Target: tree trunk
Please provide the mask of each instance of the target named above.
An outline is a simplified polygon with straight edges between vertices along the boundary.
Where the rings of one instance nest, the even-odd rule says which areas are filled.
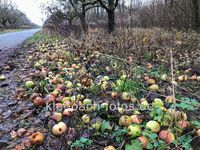
[[[70,31],[72,28],[72,20],[68,20]]]
[[[7,20],[5,20],[3,19],[1,23],[4,27],[5,28],[7,28]]]
[[[193,15],[193,29],[198,30],[196,31],[200,31],[200,17],[199,19],[200,16],[199,11],[199,7],[198,0],[192,0],[193,9],[192,7]]]
[[[82,12],[80,16],[81,24],[82,29],[84,33],[87,33],[88,30],[86,20],[86,15],[85,4],[84,6],[85,2],[84,1],[84,4],[82,4]]]
[[[81,20],[81,26],[84,33],[87,33],[88,29],[87,26],[85,13],[82,13],[80,20]]]
[[[115,29],[115,21],[114,10],[109,10],[107,11],[108,15],[108,32],[110,33],[114,31]]]

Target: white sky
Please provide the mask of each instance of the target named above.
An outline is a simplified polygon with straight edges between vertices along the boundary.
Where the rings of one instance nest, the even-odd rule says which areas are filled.
[[[25,13],[30,20],[34,23],[39,24],[37,25],[42,25],[46,17],[46,16],[42,11],[41,5],[47,3],[51,1],[52,0],[12,0],[14,4],[15,3],[17,5],[18,9]]]
[[[51,0],[10,0],[17,5],[18,9],[25,13],[30,20],[34,23],[39,24],[37,25],[42,25],[45,20],[46,16],[42,11],[41,5],[44,4],[50,3],[53,1]],[[126,2],[130,2],[130,0],[125,0]],[[145,1],[150,1],[148,0],[142,0]]]

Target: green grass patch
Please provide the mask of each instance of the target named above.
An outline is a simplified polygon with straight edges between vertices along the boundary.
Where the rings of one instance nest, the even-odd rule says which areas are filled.
[[[25,30],[26,29],[2,29],[4,30],[0,30],[0,34],[8,33],[13,32],[17,32]]]
[[[61,40],[61,36],[57,35],[55,35],[51,36],[39,31],[40,32],[35,33],[34,36],[33,36],[26,41],[26,44],[42,43],[46,43],[53,42],[59,40]]]

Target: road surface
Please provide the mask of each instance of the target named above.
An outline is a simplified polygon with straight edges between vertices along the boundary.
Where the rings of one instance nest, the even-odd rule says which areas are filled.
[[[40,30],[41,29],[30,29],[32,30],[28,30],[16,32],[0,34],[0,66],[2,66],[6,61],[9,56],[14,54],[16,48],[21,44],[27,39],[34,35],[34,34]]]

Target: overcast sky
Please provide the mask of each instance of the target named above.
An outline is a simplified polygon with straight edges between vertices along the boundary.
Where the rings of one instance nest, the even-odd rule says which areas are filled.
[[[30,20],[34,23],[39,24],[37,25],[42,25],[46,17],[46,15],[42,13],[41,5],[43,4],[50,3],[51,3],[52,0],[12,0],[17,6],[19,10],[20,10],[25,13]],[[130,0],[125,0],[126,2],[130,2]],[[143,2],[146,1],[150,1],[148,0],[143,0]]]
[[[20,10],[25,13],[30,20],[35,23],[39,25],[42,25],[44,21],[45,17],[46,18],[45,14],[42,13],[41,4],[44,4],[49,2],[52,0],[12,0],[17,6],[19,10]]]

